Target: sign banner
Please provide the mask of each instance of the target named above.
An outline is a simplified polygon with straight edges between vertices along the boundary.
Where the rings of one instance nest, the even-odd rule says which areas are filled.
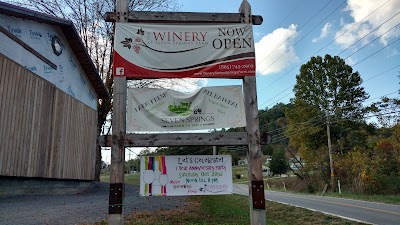
[[[252,28],[252,24],[193,25],[116,23],[115,33],[114,56],[114,75],[141,78],[174,78],[193,77],[218,78],[253,76],[255,75],[255,63],[254,42]]]
[[[171,90],[165,89],[136,88],[128,89],[126,128],[127,132],[131,133],[139,131],[173,131],[196,130],[220,128],[243,127],[246,125],[242,89],[239,84],[234,86],[208,87],[201,88],[196,93],[186,94]]]
[[[232,194],[232,160],[230,155],[190,155],[186,156],[143,156],[140,160],[140,196],[174,196],[197,195],[205,195],[228,194]]]

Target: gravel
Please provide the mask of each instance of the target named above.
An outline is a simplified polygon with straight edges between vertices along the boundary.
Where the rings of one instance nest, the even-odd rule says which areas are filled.
[[[27,195],[0,197],[0,225],[14,225],[18,224],[27,225],[36,225],[49,224],[53,225],[72,224],[92,224],[108,217],[108,206],[109,184],[98,182],[95,186],[89,193],[73,195]],[[171,209],[186,205],[185,197],[143,197],[139,196],[139,185],[125,185],[125,198],[124,205],[125,215],[133,212],[144,211],[151,211]]]

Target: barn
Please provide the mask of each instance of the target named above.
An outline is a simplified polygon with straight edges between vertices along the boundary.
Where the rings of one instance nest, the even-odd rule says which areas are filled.
[[[32,182],[43,181],[49,183],[53,181],[69,181],[80,182],[91,181],[95,179],[97,107],[98,100],[111,98],[103,83],[72,22],[6,3],[0,2],[0,133],[0,182],[3,187],[21,183]]]

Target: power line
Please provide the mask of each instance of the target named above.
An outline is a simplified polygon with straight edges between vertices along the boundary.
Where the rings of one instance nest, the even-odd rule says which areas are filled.
[[[322,116],[322,117],[319,115],[317,116],[316,116],[311,119],[304,122],[297,123],[290,125],[286,126],[273,130],[268,131],[268,133],[272,134],[273,133],[276,131],[279,131],[292,126],[297,126],[302,124],[306,124],[310,122],[311,122],[316,119],[321,119],[317,117],[321,117],[322,118],[326,116]],[[261,126],[260,128],[267,126],[268,125],[263,125],[265,126]]]
[[[362,83],[364,83],[370,80],[386,73],[387,72],[388,72],[400,66],[400,64],[398,65],[396,65],[396,66],[389,69],[385,71],[373,76],[369,78]]]
[[[385,115],[393,114],[398,113],[400,113],[400,111],[396,111],[392,112],[384,113],[374,114],[362,117],[364,119],[374,117]],[[347,120],[355,119],[357,118],[343,118],[333,121],[331,121],[331,123],[334,122],[339,122]],[[397,107],[391,107],[394,108],[399,108]]]
[[[380,9],[382,7],[387,4],[390,0],[387,1],[372,11],[366,16],[356,23],[354,24],[348,29],[333,39],[327,44],[321,48],[313,54],[311,55],[313,56],[317,54],[335,41],[346,33],[353,29],[353,28]],[[306,59],[299,64],[294,67],[286,73],[268,85],[263,89],[259,92],[261,92],[265,90],[281,79],[289,74],[295,69],[303,64],[309,60],[307,57]]]
[[[259,105],[261,106],[265,104],[278,96],[289,89],[295,86],[293,85],[291,86],[290,86],[278,94],[266,101]]]
[[[379,10],[382,6],[387,5],[385,4],[391,1],[389,0],[388,0],[377,8],[371,12],[366,16],[352,26],[348,29],[333,39],[327,44],[323,47],[321,48],[313,54],[312,55],[312,56],[317,54],[321,51],[327,47],[335,41],[346,33],[353,29],[356,26],[367,18],[374,13]],[[264,88],[264,89],[259,92],[261,92],[263,91],[287,75],[295,69],[300,66],[304,64],[309,59],[305,59],[299,64],[294,67],[282,76],[279,78],[275,80]]]
[[[354,64],[353,67],[359,64],[369,58],[373,56],[381,51],[395,43],[400,40],[400,38],[396,40],[385,46],[372,54],[365,58]]]
[[[363,83],[365,83],[371,80],[388,72],[400,66],[400,64],[398,65],[397,65],[389,69],[375,75],[367,79],[368,80],[363,81]],[[293,93],[292,90],[291,92],[282,97],[273,103],[268,105],[268,107],[275,104],[284,98]],[[286,89],[282,92],[277,95],[276,95],[272,98],[276,98],[275,97],[280,95],[282,93],[288,89],[287,87],[287,89]],[[260,106],[264,105],[264,104],[269,101],[267,101],[261,104],[260,105]],[[294,87],[294,85],[293,85],[289,87],[290,89],[290,87]],[[398,92],[393,92],[396,93]],[[369,101],[368,99],[367,102]]]
[[[297,10],[297,9],[304,1],[305,0],[301,0],[287,15],[286,16],[277,26],[277,27],[281,27],[280,26],[290,15],[292,15],[295,10]]]
[[[370,42],[367,44],[363,46],[359,49],[351,54],[344,59],[348,59],[349,58],[363,49],[367,46],[371,44],[373,42],[377,40],[387,33],[389,32],[400,25],[400,23],[399,23],[393,27],[382,34],[374,39]],[[360,39],[361,41],[365,36]],[[399,11],[398,14],[400,13]]]
[[[299,28],[299,30],[303,28],[306,25],[314,18],[326,7],[334,0],[331,0],[325,5],[315,14],[305,23]],[[295,35],[295,33],[291,35],[283,42],[268,55],[257,64],[260,64],[272,54],[278,49],[285,43],[294,35]]]
[[[338,54],[339,55],[340,55],[346,51],[350,48],[352,47],[367,36],[375,31],[383,25],[392,19],[400,13],[400,11],[398,12],[394,15],[388,19],[384,22],[382,23],[371,31],[362,37],[351,45]],[[397,25],[393,27],[389,30],[384,33],[385,34],[393,29],[397,26],[399,25],[397,23]]]
[[[364,119],[378,116],[387,115],[391,114],[400,113],[400,111],[394,111],[396,112],[392,112],[377,114],[370,115],[368,116],[360,117],[360,119],[362,118]],[[359,119],[356,117],[352,117],[348,118],[344,118],[333,121],[330,121],[330,123],[340,122],[343,121],[355,119]],[[271,144],[276,143],[289,138],[290,137],[283,137],[272,141]],[[326,123],[322,123],[322,124],[317,125],[317,127],[323,125],[327,124]],[[294,133],[289,134],[292,135],[299,133],[301,131]]]
[[[344,1],[327,16],[319,23],[305,35],[298,41],[285,52],[280,56],[272,63],[268,66],[262,71],[264,72],[274,64],[283,56],[292,49],[307,36],[321,24],[336,11],[345,3],[348,1]]]
[[[275,140],[273,140],[272,139],[271,144],[274,143],[279,142],[283,140],[288,139],[288,137],[284,136],[284,135],[286,135],[282,132],[283,136],[281,136]],[[302,129],[297,131],[293,131],[292,133],[289,133],[289,135],[294,135],[302,132],[305,128]],[[312,126],[317,127],[318,127],[322,125],[325,125],[324,122],[320,122],[320,123],[321,124],[317,123]]]
[[[297,123],[286,126],[273,130],[268,131],[268,133],[272,134],[276,132],[276,131],[280,131],[290,127],[297,126],[302,124],[306,124],[311,122],[319,117],[323,118],[327,116],[316,116],[312,118],[311,119],[304,122]],[[376,97],[372,99],[370,99],[364,102],[364,103],[380,98],[391,95],[397,93],[397,91],[389,93],[388,93],[381,96]],[[260,126],[260,129],[266,126],[268,125],[262,125],[264,126]],[[341,109],[345,109],[350,107],[344,107]],[[304,109],[300,111],[304,111],[306,109]],[[281,133],[283,133],[282,131]]]

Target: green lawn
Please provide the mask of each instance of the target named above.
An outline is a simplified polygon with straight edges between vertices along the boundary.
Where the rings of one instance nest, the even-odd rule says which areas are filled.
[[[329,192],[325,194],[325,196],[336,197],[353,199],[360,200],[376,202],[392,204],[400,205],[400,195],[364,195],[354,194],[350,193],[342,192],[342,194]]]
[[[125,174],[124,181],[127,184],[132,184],[139,185],[140,183],[140,173],[133,173],[129,174]],[[110,176],[108,175],[100,175],[100,181],[103,182],[109,182],[110,180]]]
[[[246,183],[248,180],[248,170],[247,165],[242,165],[240,166],[233,166],[232,169],[233,182],[236,183]],[[240,177],[240,178],[238,177],[239,175]]]

